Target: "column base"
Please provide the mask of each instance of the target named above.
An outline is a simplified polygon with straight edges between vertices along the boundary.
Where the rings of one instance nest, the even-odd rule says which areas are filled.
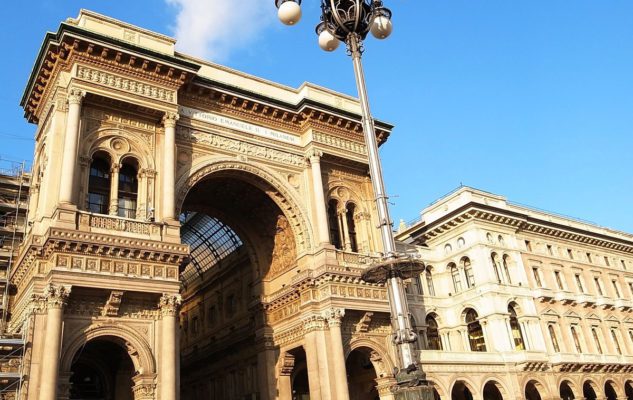
[[[434,395],[432,386],[429,385],[425,378],[425,374],[419,370],[408,372],[405,370],[401,370],[396,376],[396,384],[391,389],[395,400],[434,400]]]

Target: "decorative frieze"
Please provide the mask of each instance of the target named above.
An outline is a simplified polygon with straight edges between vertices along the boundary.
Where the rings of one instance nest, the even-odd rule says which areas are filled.
[[[337,136],[331,135],[326,134],[321,132],[315,131],[313,134],[313,140],[316,142],[337,148],[343,150],[355,153],[362,155],[366,155],[367,151],[366,146],[361,142],[345,139]]]
[[[126,220],[120,218],[97,215],[82,214],[82,217],[80,221],[80,225],[85,222],[86,218],[88,221],[88,225],[92,228],[102,229],[116,231],[147,235],[152,234],[157,234],[161,231],[159,226],[149,222],[132,221]]]
[[[282,151],[269,147],[258,145],[235,139],[233,139],[211,133],[194,131],[192,129],[184,127],[178,127],[177,132],[179,138],[188,142],[205,145],[227,151],[263,159],[293,166],[302,167],[306,164],[303,157],[297,154]]]
[[[73,256],[65,254],[57,254],[55,257],[54,267],[57,269],[65,269],[105,274],[115,274],[138,278],[146,277],[150,278],[174,280],[178,279],[178,265],[166,265],[134,262],[126,260],[124,261],[119,261],[115,259],[93,258],[82,256]],[[122,253],[118,249],[115,253]]]
[[[77,78],[90,82],[134,94],[162,101],[173,103],[176,98],[176,91],[163,88],[158,86],[135,80],[85,66],[79,65],[77,69]]]
[[[125,115],[121,113],[116,113],[91,107],[86,107],[84,111],[84,116],[89,119],[116,126],[122,126],[153,133],[156,131],[156,124],[134,117]]]

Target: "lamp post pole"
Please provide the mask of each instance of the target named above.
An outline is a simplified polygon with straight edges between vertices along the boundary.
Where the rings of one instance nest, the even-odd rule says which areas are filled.
[[[346,43],[348,52],[352,59],[362,114],[363,132],[368,154],[368,161],[379,221],[379,228],[384,250],[384,255],[381,261],[370,266],[363,272],[362,279],[368,282],[387,284],[393,332],[393,339],[398,355],[398,371],[394,372],[397,383],[392,389],[397,400],[433,400],[433,391],[426,381],[425,376],[415,355],[414,344],[417,337],[411,326],[406,295],[402,281],[424,271],[424,264],[420,261],[400,256],[396,250],[387,200],[374,125],[370,110],[362,64],[363,41],[370,31],[377,39],[385,39],[392,31],[391,13],[380,0],[320,0],[322,12],[321,20],[316,29],[320,47],[326,51],[334,51],[341,41]],[[295,25],[301,17],[300,0],[275,0],[280,20],[287,25]]]

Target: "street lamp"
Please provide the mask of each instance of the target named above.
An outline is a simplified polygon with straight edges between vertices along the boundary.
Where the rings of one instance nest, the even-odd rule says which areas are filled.
[[[399,254],[396,250],[392,229],[393,224],[389,216],[388,207],[373,120],[371,116],[361,58],[363,50],[363,41],[370,32],[378,39],[383,39],[389,36],[392,31],[391,11],[383,6],[383,2],[379,0],[320,0],[322,12],[321,21],[316,28],[319,46],[326,51],[334,51],[342,41],[347,45],[348,54],[352,57],[358,93],[361,106],[364,137],[368,153],[369,168],[376,200],[380,231],[384,249],[384,256],[382,260],[367,268],[361,278],[368,282],[387,284],[393,331],[393,340],[398,353],[398,369],[395,373],[397,384],[393,389],[396,400],[433,400],[433,393],[416,359],[414,345],[417,337],[411,326],[407,301],[402,280],[415,276],[424,270],[424,264],[420,261]],[[293,25],[299,22],[301,15],[300,0],[275,0],[281,22],[287,25]]]

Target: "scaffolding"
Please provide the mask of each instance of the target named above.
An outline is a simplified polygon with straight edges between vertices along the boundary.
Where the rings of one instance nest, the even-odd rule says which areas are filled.
[[[0,157],[0,286],[2,290],[0,306],[0,400],[8,400],[19,399],[25,371],[24,361],[25,351],[25,340],[29,330],[27,320],[19,334],[12,335],[7,333],[6,329],[9,316],[9,303],[11,292],[11,287],[9,280],[12,266],[19,247],[24,237],[28,211],[28,201],[30,182],[30,176],[26,170],[26,163],[8,160]]]

